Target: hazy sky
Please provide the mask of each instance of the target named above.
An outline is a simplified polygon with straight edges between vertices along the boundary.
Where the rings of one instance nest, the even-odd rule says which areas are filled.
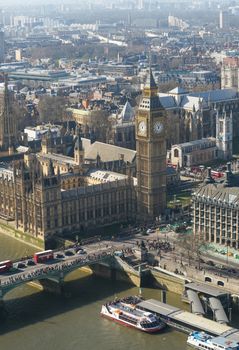
[[[52,4],[71,3],[81,3],[86,1],[84,0],[6,0],[0,0],[0,6],[6,7],[8,6],[17,5],[21,5],[25,6],[27,5],[44,4]]]

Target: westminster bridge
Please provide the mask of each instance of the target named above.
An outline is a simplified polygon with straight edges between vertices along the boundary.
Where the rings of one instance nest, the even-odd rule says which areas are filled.
[[[141,282],[141,274],[146,271],[145,265],[138,260],[139,264],[132,266],[122,258],[120,252],[132,253],[133,245],[129,243],[125,244],[118,242],[107,241],[103,242],[102,241],[95,244],[90,244],[86,246],[78,247],[77,246],[69,249],[58,251],[54,251],[54,259],[41,263],[35,264],[32,258],[24,259],[14,262],[13,267],[10,271],[0,274],[0,301],[2,305],[4,297],[7,293],[23,284],[28,283],[49,292],[60,294],[64,291],[65,276],[78,268],[89,268],[93,273],[106,278],[110,278],[118,280],[126,280],[130,281],[134,284],[140,286]]]

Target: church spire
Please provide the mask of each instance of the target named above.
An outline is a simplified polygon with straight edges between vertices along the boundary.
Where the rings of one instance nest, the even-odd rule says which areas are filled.
[[[152,71],[151,66],[149,69],[149,74],[148,72],[146,80],[145,82],[144,89],[148,89],[150,90],[154,89],[158,89],[158,87],[155,81]]]
[[[143,90],[142,98],[143,97],[139,106],[140,109],[149,110],[149,111],[159,109],[157,108],[162,109],[162,107],[158,94],[158,87],[156,83],[152,72],[151,67],[150,67],[145,83]]]

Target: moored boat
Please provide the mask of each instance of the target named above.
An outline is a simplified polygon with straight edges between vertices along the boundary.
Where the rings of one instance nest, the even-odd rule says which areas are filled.
[[[125,299],[118,299],[112,302],[107,303],[102,305],[101,314],[102,316],[129,327],[135,328],[144,332],[153,333],[161,331],[166,325],[156,316],[150,312],[146,312],[138,308],[137,309],[137,304],[140,300],[135,299],[135,297],[130,297]]]
[[[204,332],[195,331],[191,333],[190,334],[187,340],[187,344],[197,349],[204,350],[239,350],[239,345],[238,343],[234,341],[221,336],[214,337]]]

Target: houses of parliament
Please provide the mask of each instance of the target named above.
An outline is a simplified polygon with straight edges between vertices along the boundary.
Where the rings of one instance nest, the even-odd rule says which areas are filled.
[[[69,233],[79,234],[87,229],[137,220],[146,221],[150,219],[154,219],[163,213],[166,205],[166,115],[158,96],[158,89],[150,70],[145,84],[136,119],[136,178],[130,171],[125,174],[107,169],[102,169],[97,166],[100,159],[87,159],[84,148],[84,143],[81,137],[79,127],[77,127],[71,137],[73,156],[66,155],[60,150],[67,138],[62,137],[60,142],[53,141],[50,131],[45,134],[42,140],[41,151],[37,153],[28,150],[21,159],[11,161],[9,167],[0,167],[0,217],[7,220],[11,219],[15,224],[15,228],[45,242],[56,236],[63,236]],[[0,97],[2,107],[0,111],[0,156],[4,156],[14,154],[17,140],[14,116],[10,109],[11,103],[6,82],[5,90]],[[119,147],[118,152],[122,153]]]

